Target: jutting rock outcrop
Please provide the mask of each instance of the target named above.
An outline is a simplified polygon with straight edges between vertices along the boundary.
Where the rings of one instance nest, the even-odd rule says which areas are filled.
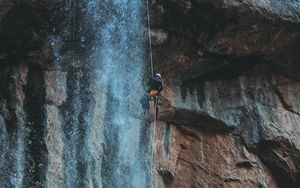
[[[159,118],[162,122],[157,126],[158,150],[156,156],[159,160],[157,167],[160,173],[161,186],[170,187],[299,187],[300,183],[300,115],[299,110],[300,94],[299,71],[300,27],[299,23],[300,3],[296,1],[231,0],[227,1],[198,1],[175,0],[171,1],[152,1],[152,34],[154,42],[154,61],[156,65],[156,70],[160,70],[164,78],[165,87],[160,104]]]

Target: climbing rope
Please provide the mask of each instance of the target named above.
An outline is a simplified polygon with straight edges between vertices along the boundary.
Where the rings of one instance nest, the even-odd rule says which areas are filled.
[[[154,98],[154,112],[153,129],[153,133],[152,150],[152,168],[151,173],[153,180],[153,188],[156,188],[156,177],[154,176],[156,171],[155,164],[156,145],[155,139],[156,131],[156,113],[157,98]],[[149,45],[150,57],[151,73],[152,78],[154,75],[153,58],[152,47],[151,34],[151,30],[150,13],[149,0],[146,0],[147,4],[147,8],[148,26],[148,33]],[[153,173],[154,171],[154,175]]]

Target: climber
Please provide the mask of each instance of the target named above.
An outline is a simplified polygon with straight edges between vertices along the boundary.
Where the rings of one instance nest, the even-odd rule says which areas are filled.
[[[163,86],[161,78],[161,75],[158,73],[156,73],[153,77],[149,79],[148,85],[148,89],[146,91],[145,95],[140,99],[140,103],[144,111],[144,114],[146,114],[149,112],[150,106],[149,102],[150,100],[154,100],[155,104],[159,101],[157,101],[157,96],[159,96],[161,91],[163,90]],[[156,114],[158,111],[156,108]],[[157,106],[155,107],[158,108]]]
[[[148,83],[149,89],[148,87],[147,93],[154,98],[160,95],[160,93],[163,89],[163,83],[162,85],[161,75],[158,73],[157,73],[151,78],[150,78]]]

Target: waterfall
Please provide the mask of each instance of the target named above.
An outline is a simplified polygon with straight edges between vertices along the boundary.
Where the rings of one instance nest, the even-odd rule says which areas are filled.
[[[147,188],[151,187],[152,178],[151,173],[151,129],[150,122],[146,119],[140,104],[140,100],[144,93],[144,86],[143,81],[147,76],[146,40],[145,34],[146,6],[145,1],[131,0],[70,0],[55,2],[51,10],[53,14],[49,20],[53,21],[60,16],[63,24],[49,30],[40,50],[51,57],[51,65],[49,69],[31,64],[17,65],[13,68],[8,67],[5,75],[9,80],[0,80],[0,84],[7,84],[8,96],[0,107],[8,110],[7,114],[0,112],[0,187],[61,187],[74,188],[78,187],[97,188]],[[40,5],[47,7],[50,3]],[[6,102],[11,108],[5,107]]]
[[[102,24],[98,31],[98,43],[95,52],[96,62],[98,70],[97,81],[105,94],[105,109],[104,120],[102,125],[104,137],[104,156],[102,168],[102,179],[103,187],[107,188],[124,187],[132,187],[137,188],[150,187],[151,178],[150,175],[150,162],[151,156],[149,152],[150,139],[149,141],[150,128],[146,126],[145,122],[140,115],[142,110],[139,104],[139,100],[143,94],[143,80],[146,71],[145,56],[144,13],[146,4],[142,1],[130,0],[102,0],[98,13],[102,16],[96,18],[102,20]]]

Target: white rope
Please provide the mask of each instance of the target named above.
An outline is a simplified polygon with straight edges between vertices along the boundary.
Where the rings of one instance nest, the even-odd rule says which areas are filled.
[[[154,106],[153,104],[154,109],[154,113],[153,128],[153,134],[152,151],[152,159],[153,157],[152,165],[153,163],[152,171],[154,172],[153,181],[154,186],[152,187],[156,188],[156,162],[155,164],[156,160],[156,156],[155,158],[156,152],[156,137],[155,139],[156,133],[156,118],[157,108],[156,110],[157,101],[158,101],[156,97],[154,100]]]
[[[155,98],[154,101],[154,106],[153,104],[154,109],[154,113],[153,128],[153,133],[152,150],[152,160],[153,158],[152,165],[151,173],[153,180],[153,188],[156,188],[156,176],[155,178],[156,171],[155,164],[156,144],[155,140],[156,130],[156,112],[157,98]],[[149,0],[145,0],[147,1],[147,7],[148,25],[148,34],[149,42],[150,58],[151,72],[152,78],[154,75],[153,58],[152,47],[151,34],[151,30],[150,13]]]

